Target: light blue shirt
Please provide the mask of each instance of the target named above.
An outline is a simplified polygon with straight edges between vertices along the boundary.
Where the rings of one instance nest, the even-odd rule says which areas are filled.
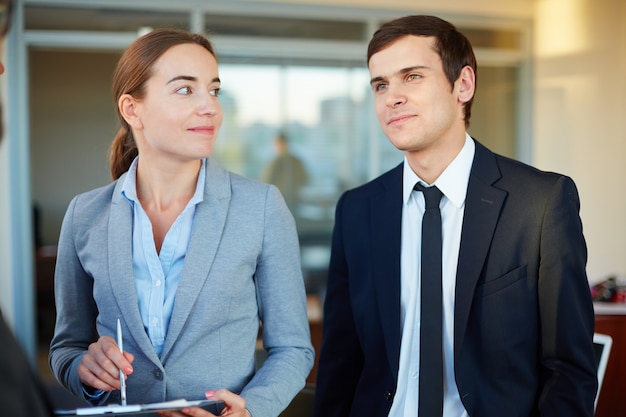
[[[160,357],[173,309],[176,292],[184,264],[185,257],[190,239],[195,211],[197,204],[203,201],[203,193],[205,180],[206,160],[202,161],[195,192],[185,208],[176,219],[166,234],[159,254],[157,254],[151,222],[137,197],[136,177],[138,158],[136,158],[131,165],[122,188],[122,194],[129,202],[133,208],[132,258],[133,264],[133,276],[138,299],[139,311],[146,331],[156,352]]]
[[[443,417],[468,417],[461,401],[454,375],[453,337],[454,333],[454,312],[456,275],[467,186],[475,151],[474,141],[466,134],[465,144],[459,153],[433,184],[428,184],[422,180],[413,172],[405,157],[403,173],[403,196],[401,258],[401,318],[402,334],[397,388],[389,417],[417,416],[418,412],[420,328],[421,230],[422,217],[425,209],[423,193],[414,191],[413,187],[420,180],[425,186],[436,185],[443,194],[440,204],[443,231],[442,263],[443,317],[444,381],[444,402]]]

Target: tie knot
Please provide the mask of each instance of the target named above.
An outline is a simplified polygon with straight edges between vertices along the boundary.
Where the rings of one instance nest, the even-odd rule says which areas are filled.
[[[425,200],[426,209],[439,208],[439,203],[443,194],[439,189],[435,186],[426,187],[419,182],[414,186],[414,190],[423,192]]]

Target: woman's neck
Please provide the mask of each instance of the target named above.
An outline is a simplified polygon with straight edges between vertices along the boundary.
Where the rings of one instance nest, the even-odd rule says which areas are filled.
[[[201,161],[195,161],[179,165],[174,170],[172,166],[143,163],[140,156],[137,169],[137,195],[143,209],[146,213],[151,222],[156,250],[159,254],[166,235],[172,225],[185,208],[195,192],[197,180],[201,165]]]

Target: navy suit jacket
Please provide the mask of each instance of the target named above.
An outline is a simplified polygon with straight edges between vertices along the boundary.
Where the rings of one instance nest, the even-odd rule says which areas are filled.
[[[477,142],[468,186],[457,271],[454,319],[454,357],[456,381],[462,402],[470,417],[592,416],[597,384],[593,346],[594,314],[585,270],[587,255],[579,213],[579,198],[574,182],[566,176],[540,171],[524,164],[495,154]],[[386,416],[392,404],[397,383],[401,338],[400,313],[400,263],[402,195],[402,169],[401,165],[371,182],[344,194],[337,205],[324,315],[324,331],[317,380],[315,416]]]
[[[13,417],[53,417],[53,410],[46,389],[36,372],[31,368],[31,364],[0,312],[0,414]]]

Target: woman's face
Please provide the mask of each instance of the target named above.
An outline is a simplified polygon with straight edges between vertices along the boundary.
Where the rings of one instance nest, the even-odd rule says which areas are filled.
[[[214,56],[200,45],[190,43],[175,46],[166,51],[155,63],[152,70],[153,75],[146,83],[146,93],[144,99],[135,102],[134,110],[136,118],[131,124],[141,157],[151,155],[158,158],[176,159],[182,162],[201,159],[210,156],[222,122],[222,112],[218,97],[220,86],[217,62]]]

